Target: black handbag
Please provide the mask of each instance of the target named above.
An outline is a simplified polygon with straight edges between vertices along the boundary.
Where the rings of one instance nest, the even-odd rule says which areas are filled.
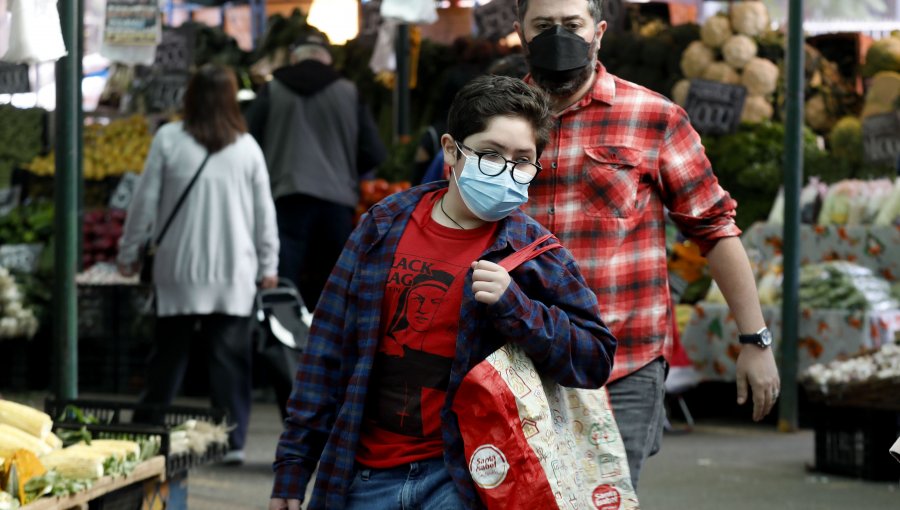
[[[141,250],[141,259],[140,282],[146,284],[153,284],[153,274],[154,258],[158,247],[171,224],[175,216],[183,204],[189,192],[195,184],[206,165],[210,155],[208,151],[205,157],[192,179],[186,188],[182,193],[159,234],[155,239],[151,238],[146,241]]]

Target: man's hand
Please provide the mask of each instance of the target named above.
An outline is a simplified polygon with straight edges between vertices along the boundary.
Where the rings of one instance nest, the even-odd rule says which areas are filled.
[[[490,305],[496,303],[509,286],[511,278],[506,270],[501,266],[495,263],[484,260],[472,262],[473,276],[472,290],[476,301]]]
[[[269,505],[269,510],[300,510],[301,503],[299,499],[291,499],[287,500],[279,498],[271,498]]]
[[[762,349],[755,345],[742,345],[736,364],[737,390],[737,403],[742,406],[748,399],[748,386],[752,390],[753,406],[753,421],[759,421],[771,411],[778,397],[780,389],[780,380],[771,347]]]
[[[263,289],[270,289],[278,287],[278,278],[277,274],[272,276],[267,276],[263,277],[263,278],[259,284],[259,287]]]

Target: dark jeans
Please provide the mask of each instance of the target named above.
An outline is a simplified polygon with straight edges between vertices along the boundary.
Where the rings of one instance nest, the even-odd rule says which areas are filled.
[[[462,510],[464,506],[454,483],[442,458],[419,461],[389,469],[374,469],[358,466],[348,492],[345,510],[366,510],[373,509],[386,510],[419,509],[452,510]]]
[[[251,363],[252,357],[250,318],[216,314],[205,315],[188,315],[157,318],[155,345],[148,362],[147,386],[140,399],[140,403],[170,405],[179,392],[188,364],[192,341],[201,341],[207,345],[209,369],[209,384],[212,407],[227,410],[230,424],[236,427],[229,432],[229,445],[231,449],[244,449],[252,397]]]
[[[289,279],[297,286],[307,308],[312,312],[316,305],[333,267],[337,261],[353,228],[354,209],[305,195],[297,194],[279,198],[276,203],[277,220],[281,246],[280,251],[279,276]]]
[[[666,365],[663,358],[658,358],[635,372],[613,382],[607,385],[612,409],[626,450],[633,488],[637,490],[641,469],[645,460],[660,451],[665,420],[664,402]]]

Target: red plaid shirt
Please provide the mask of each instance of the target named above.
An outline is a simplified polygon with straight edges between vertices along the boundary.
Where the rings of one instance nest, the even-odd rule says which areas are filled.
[[[660,356],[670,356],[672,345],[664,214],[666,209],[684,235],[699,245],[704,255],[722,237],[741,235],[734,221],[736,202],[719,185],[697,135],[684,111],[663,96],[609,74],[598,62],[596,82],[587,95],[561,113],[541,160],[544,169],[529,187],[530,200],[523,209],[553,232],[575,256],[587,281],[598,297],[605,323],[619,340],[611,381],[630,374]]]

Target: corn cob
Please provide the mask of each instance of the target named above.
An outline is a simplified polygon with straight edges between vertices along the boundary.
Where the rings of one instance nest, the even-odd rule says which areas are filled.
[[[49,453],[53,449],[43,441],[19,429],[6,424],[0,424],[0,456],[7,457],[11,456],[16,450],[21,449],[29,450],[39,456]]]
[[[6,424],[24,431],[42,440],[51,433],[52,427],[52,420],[49,415],[36,409],[8,400],[0,399],[0,424]]]
[[[112,456],[118,459],[124,459],[130,456],[140,457],[140,446],[136,442],[124,440],[96,439],[91,441],[90,446],[83,442],[72,446],[80,446],[95,451],[100,452],[108,456]]]
[[[48,470],[55,470],[61,477],[72,479],[88,479],[92,480],[97,479],[103,476],[103,470],[104,458],[101,456],[81,455],[76,453],[61,455],[53,455],[65,450],[59,450],[42,458],[41,461]]]
[[[53,450],[57,450],[62,448],[63,446],[62,440],[55,434],[51,431],[43,441],[49,445]]]

